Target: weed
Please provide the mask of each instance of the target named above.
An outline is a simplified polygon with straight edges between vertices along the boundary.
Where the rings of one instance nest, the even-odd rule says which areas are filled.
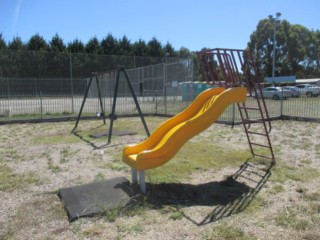
[[[76,143],[80,141],[81,140],[73,135],[51,135],[49,136],[38,136],[33,139],[33,143],[37,145],[42,144],[51,145],[65,143]]]
[[[311,164],[313,162],[309,159],[304,159],[306,160],[302,160],[301,163],[307,165]]]
[[[40,180],[35,173],[29,172],[31,173],[18,174],[14,173],[10,168],[4,165],[0,164],[0,191],[12,191],[18,188],[20,188],[30,184],[34,184],[36,185],[40,184]]]
[[[310,222],[308,220],[299,218],[298,215],[298,214],[295,209],[290,208],[290,209],[287,208],[282,211],[277,215],[275,217],[276,224],[283,227],[296,229],[297,230],[305,230],[310,226]]]
[[[307,193],[306,191],[304,192],[303,193],[303,199],[310,202],[311,201],[320,201],[320,193],[316,192],[312,193]]]
[[[254,235],[247,233],[246,233],[242,230],[239,228],[225,224],[221,224],[208,231],[204,234],[204,239],[209,240],[213,239],[228,240],[252,240],[257,239]]]
[[[62,170],[62,168],[60,166],[54,165],[52,159],[50,158],[48,158],[48,168],[51,172],[56,173],[61,172]]]
[[[123,213],[124,215],[132,217],[133,216],[140,216],[144,214],[151,207],[147,204],[146,199],[146,197],[142,198],[135,198],[137,199],[132,198],[131,200],[131,204],[129,205],[124,208]]]
[[[270,179],[271,181],[276,182],[283,183],[289,180],[305,182],[313,179],[320,176],[320,173],[318,169],[307,167],[296,167],[287,165],[283,163],[282,164],[278,164],[273,170],[273,174]]]
[[[184,213],[180,210],[178,211],[177,211],[173,213],[169,216],[169,219],[176,220],[180,220],[184,217]]]
[[[96,182],[97,181],[101,181],[105,179],[104,175],[100,172],[96,174],[94,178]]]
[[[35,229],[43,224],[44,219],[49,219],[54,222],[58,220],[60,221],[65,218],[65,214],[60,202],[55,197],[46,195],[38,195],[37,198],[30,201],[27,200],[23,202],[15,209],[14,214],[9,218],[7,223],[8,227],[4,231],[0,231],[0,239],[17,239],[26,238],[20,236],[21,232],[27,231],[31,227]]]
[[[118,153],[115,153],[113,157],[111,162],[106,163],[105,166],[110,169],[116,171],[121,171],[126,170],[128,169],[128,165],[125,164],[121,159],[122,159],[122,155]]]
[[[101,224],[99,224],[97,225],[91,226],[85,229],[81,232],[81,235],[84,235],[86,237],[90,237],[88,238],[94,237],[98,237],[104,232],[102,231],[106,228]]]
[[[132,224],[128,224],[130,225],[125,224],[121,224],[117,225],[118,232],[121,233],[122,238],[123,237],[129,234],[140,233],[144,232],[143,231],[143,225],[139,223],[136,223]]]
[[[22,156],[19,155],[17,149],[13,147],[6,147],[1,149],[0,150],[1,159],[2,161],[7,160],[11,160],[9,161],[16,160],[22,160]]]
[[[261,209],[266,207],[267,205],[267,203],[264,198],[259,195],[256,195],[252,201],[250,203],[247,208],[244,209],[245,212],[249,214],[253,213],[260,210]]]
[[[60,152],[60,163],[65,163],[67,162],[67,158],[69,154],[69,148],[63,148]]]
[[[105,210],[104,214],[107,220],[107,221],[112,222],[116,222],[114,221],[118,218],[116,217],[119,217],[121,213],[121,209],[119,208],[113,208],[115,209]]]
[[[273,186],[272,187],[272,188],[267,191],[272,194],[276,194],[284,191],[284,187],[281,185],[277,184]]]

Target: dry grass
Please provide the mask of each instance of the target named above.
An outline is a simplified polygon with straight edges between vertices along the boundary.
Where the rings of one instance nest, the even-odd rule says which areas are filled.
[[[242,126],[237,126],[233,129],[229,126],[216,124],[187,143],[175,157],[165,165],[157,169],[147,172],[147,178],[149,193],[138,205],[127,209],[117,209],[107,212],[102,216],[80,219],[72,223],[68,222],[63,206],[57,195],[58,189],[119,176],[130,177],[130,168],[121,162],[121,152],[124,145],[138,142],[145,138],[145,132],[139,118],[116,120],[114,128],[138,131],[138,135],[117,137],[113,137],[111,145],[106,145],[107,139],[92,139],[89,134],[108,130],[106,126],[101,126],[101,121],[81,121],[76,135],[70,133],[75,122],[10,125],[0,125],[0,239],[197,239],[319,239],[320,217],[320,150],[320,125],[315,123],[282,121],[274,121],[271,139],[276,153],[277,163],[270,174],[263,171],[264,166],[249,158],[250,154]],[[151,131],[165,119],[162,118],[146,118]],[[252,164],[242,164],[247,161]]]

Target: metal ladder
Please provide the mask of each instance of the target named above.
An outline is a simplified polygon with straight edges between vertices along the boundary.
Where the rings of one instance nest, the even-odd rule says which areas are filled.
[[[197,53],[200,64],[201,71],[206,81],[226,88],[246,86],[250,96],[246,102],[237,104],[246,135],[253,158],[261,158],[271,160],[271,166],[275,164],[275,158],[269,134],[271,131],[271,123],[267,108],[263,97],[258,98],[258,92],[262,96],[260,81],[254,59],[250,52],[245,50],[229,49],[212,49],[203,51]]]

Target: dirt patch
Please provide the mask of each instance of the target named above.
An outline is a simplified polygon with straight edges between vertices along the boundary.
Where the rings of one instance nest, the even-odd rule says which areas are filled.
[[[113,137],[111,145],[106,145],[107,139],[93,139],[87,136],[101,127],[101,121],[80,122],[78,134],[69,133],[75,122],[32,124],[6,125],[0,126],[0,174],[7,177],[0,184],[0,239],[192,239],[319,239],[320,215],[320,175],[319,170],[320,140],[320,124],[304,122],[278,121],[272,122],[271,140],[275,151],[277,165],[269,172],[264,171],[265,166],[243,159],[243,164],[215,169],[200,169],[190,173],[187,179],[182,179],[178,182],[154,183],[147,178],[148,195],[139,200],[139,204],[100,216],[82,219],[69,223],[61,202],[57,195],[58,189],[110,178],[123,176],[130,179],[130,168],[120,162],[122,149],[126,144],[139,142],[146,137],[138,118],[117,120],[116,126],[129,126],[132,121],[137,135]],[[191,140],[197,142],[208,141],[229,151],[249,149],[242,126],[229,127],[225,125],[215,124]],[[165,119],[161,118],[146,118],[151,131]]]

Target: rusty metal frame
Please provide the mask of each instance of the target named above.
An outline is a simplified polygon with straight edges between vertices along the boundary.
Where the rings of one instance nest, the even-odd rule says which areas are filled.
[[[263,157],[272,159],[272,163],[275,163],[275,160],[273,151],[269,136],[271,129],[271,123],[265,101],[263,97],[259,98],[257,96],[263,96],[261,88],[261,84],[260,80],[253,56],[249,50],[215,48],[198,52],[197,53],[201,70],[204,80],[218,86],[227,88],[245,86],[248,90],[250,96],[255,96],[256,102],[256,106],[247,106],[246,103],[237,104],[246,134],[249,145],[253,156]],[[265,147],[270,149],[271,157],[263,156],[255,153],[253,146]],[[263,145],[253,141],[251,137],[253,134],[265,136],[267,139],[267,144]],[[255,123],[259,123],[262,124],[262,132],[258,132],[250,129],[251,125]],[[253,118],[250,116],[252,111],[255,112],[259,112],[260,118]],[[221,74],[224,81],[220,81],[220,74]]]

